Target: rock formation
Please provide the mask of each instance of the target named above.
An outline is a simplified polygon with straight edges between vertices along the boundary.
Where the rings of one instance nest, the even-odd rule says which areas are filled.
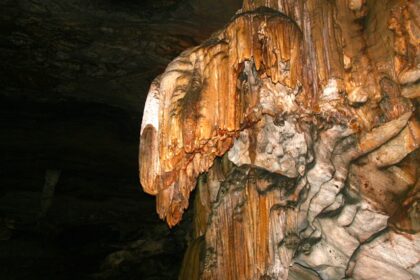
[[[420,2],[415,0],[332,0],[246,0],[227,26],[199,46],[187,50],[169,64],[164,73],[153,80],[146,103],[140,135],[140,179],[145,192],[156,196],[157,212],[171,226],[176,226],[188,206],[191,192],[196,189],[194,201],[194,237],[185,256],[180,279],[420,279],[419,159],[420,129],[418,110],[420,71]]]

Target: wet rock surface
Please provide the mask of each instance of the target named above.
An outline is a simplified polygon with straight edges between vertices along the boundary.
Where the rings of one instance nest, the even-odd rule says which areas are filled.
[[[418,226],[419,160],[420,133],[418,100],[416,91],[419,80],[420,37],[418,16],[419,2],[410,0],[378,2],[374,1],[272,0],[245,0],[241,9],[225,28],[200,45],[181,53],[151,85],[140,133],[140,178],[145,192],[157,196],[157,213],[172,227],[181,221],[184,211],[190,206],[189,195],[196,188],[198,194],[194,203],[193,237],[183,263],[181,279],[293,279],[299,275],[304,279],[398,279],[412,280],[420,277]]]

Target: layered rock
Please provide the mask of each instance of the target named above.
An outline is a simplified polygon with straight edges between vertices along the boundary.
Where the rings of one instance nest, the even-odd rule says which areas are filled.
[[[372,1],[284,1],[244,1],[243,7],[226,27],[200,46],[186,51],[173,61],[151,86],[141,129],[140,156],[140,176],[144,191],[157,196],[157,212],[171,227],[178,223],[188,205],[190,193],[198,185],[195,206],[195,238],[185,258],[181,279],[293,279],[300,277],[307,279],[370,279],[391,277],[403,279],[420,278],[418,226],[418,147],[420,143],[417,103],[419,44],[418,2],[412,1],[386,1],[385,5]],[[391,257],[393,251],[403,257]]]

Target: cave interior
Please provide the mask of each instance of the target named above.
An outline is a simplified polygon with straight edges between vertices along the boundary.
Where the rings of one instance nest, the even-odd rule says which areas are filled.
[[[142,192],[138,178],[138,148],[141,117],[149,86],[154,77],[164,70],[167,64],[182,51],[199,43],[225,24],[240,6],[240,1],[130,0],[62,0],[11,1],[7,0],[0,3],[1,49],[0,131],[1,153],[0,186],[0,279],[176,279],[186,247],[186,240],[190,221],[185,219],[184,225],[171,229],[157,217],[154,198]]]
[[[351,280],[386,279],[420,280],[420,151],[420,0],[231,0],[2,0],[0,4],[0,77],[0,280],[46,279],[243,280]]]

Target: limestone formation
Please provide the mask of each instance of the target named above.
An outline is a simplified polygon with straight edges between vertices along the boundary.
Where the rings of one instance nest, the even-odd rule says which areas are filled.
[[[180,279],[420,279],[419,164],[420,127],[418,114],[420,71],[420,1],[410,0],[361,1],[345,0],[330,1],[324,0],[246,0],[227,26],[199,46],[185,51],[168,65],[164,73],[153,81],[148,95],[141,128],[140,155],[140,177],[144,191],[157,197],[157,213],[171,226],[176,226],[188,206],[191,192],[196,189],[194,201],[194,238],[185,257]]]

